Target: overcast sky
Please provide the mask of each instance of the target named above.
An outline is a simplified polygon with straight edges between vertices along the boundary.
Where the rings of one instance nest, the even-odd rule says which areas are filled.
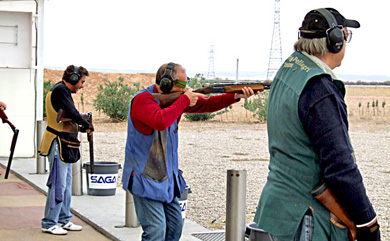
[[[207,74],[209,68],[210,46],[214,44],[214,69],[217,77],[219,72],[227,71],[236,72],[236,59],[239,58],[239,71],[267,72],[274,21],[274,0],[268,0],[145,0],[141,1],[129,0],[50,0],[45,2],[45,53],[44,66],[63,68],[70,64],[82,65],[88,68],[142,71],[155,72],[161,64],[171,61],[182,64],[187,70]],[[353,33],[352,41],[347,45],[346,56],[341,67],[335,69],[336,74],[363,75],[383,75],[390,76],[388,64],[390,34],[388,32],[390,21],[386,0],[329,0],[325,1],[307,0],[281,0],[280,4],[282,53],[284,60],[293,52],[293,43],[297,40],[298,30],[306,13],[313,9],[324,7],[334,7],[346,18],[358,20],[361,25],[361,29],[351,29]]]

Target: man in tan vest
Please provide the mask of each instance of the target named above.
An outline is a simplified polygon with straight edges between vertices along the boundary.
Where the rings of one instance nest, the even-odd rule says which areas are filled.
[[[80,159],[80,154],[79,150],[80,142],[77,137],[79,131],[92,133],[94,129],[91,123],[84,119],[75,107],[71,94],[83,88],[87,76],[89,76],[88,70],[81,66],[69,65],[64,72],[62,81],[56,83],[46,96],[47,126],[39,151],[41,155],[48,156],[50,164],[50,174],[47,185],[49,187],[46,204],[44,217],[42,220],[42,232],[58,235],[62,235],[67,234],[67,231],[81,231],[82,227],[71,222],[72,215],[70,211],[72,178],[72,163],[76,162]],[[58,112],[63,109],[64,117],[71,121],[61,122],[57,122]]]

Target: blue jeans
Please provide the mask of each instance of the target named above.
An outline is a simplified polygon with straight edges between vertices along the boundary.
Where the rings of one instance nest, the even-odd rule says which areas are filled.
[[[297,233],[296,233],[293,241],[311,241],[313,237],[314,227],[313,217],[311,211],[307,211],[302,220],[298,229]],[[277,238],[270,234],[269,235],[271,240],[274,241],[282,241],[282,240]]]
[[[58,162],[59,168],[59,173],[61,177],[61,181],[63,194],[63,202],[59,203],[55,205],[54,209],[50,209],[50,205],[49,198],[51,191],[49,187],[46,201],[45,212],[44,217],[41,222],[42,228],[49,228],[53,226],[59,224],[57,223],[65,224],[71,220],[72,216],[70,209],[71,199],[72,177],[72,164],[63,162],[59,157]],[[48,157],[50,164],[50,170],[52,170],[53,161],[55,157],[55,154],[59,155],[59,147],[56,139],[52,145]]]
[[[181,209],[179,204],[179,200],[176,196],[171,203],[164,203],[144,198],[138,196],[133,194],[135,207],[138,219],[143,229],[142,241],[179,241],[182,233],[183,221],[181,213]]]

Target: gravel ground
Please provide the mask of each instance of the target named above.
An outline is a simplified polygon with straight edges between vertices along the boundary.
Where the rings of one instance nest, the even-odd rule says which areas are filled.
[[[247,222],[252,222],[259,198],[267,177],[269,159],[266,124],[229,123],[217,122],[194,123],[183,121],[180,123],[179,146],[179,166],[184,172],[184,176],[192,192],[188,197],[186,217],[210,229],[224,229],[226,213],[226,175],[228,169],[247,170],[247,194],[246,198],[247,208],[246,212]],[[350,125],[350,136],[354,147],[358,165],[364,179],[368,194],[378,215],[378,219],[381,226],[382,240],[390,240],[390,197],[389,193],[390,175],[390,155],[388,149],[390,138],[389,123],[380,123],[358,122]],[[126,123],[102,124],[96,123],[95,127],[98,131],[94,133],[95,161],[110,161],[124,163],[124,150],[126,139]],[[88,144],[84,137],[82,150],[84,163],[88,158]],[[121,181],[121,169],[118,176]]]

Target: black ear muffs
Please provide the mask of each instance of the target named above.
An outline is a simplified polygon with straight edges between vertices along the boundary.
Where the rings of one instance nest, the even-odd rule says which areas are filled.
[[[172,89],[174,85],[174,81],[172,75],[175,64],[171,62],[167,65],[167,66],[161,79],[159,85],[162,92],[163,90],[163,93],[169,93]]]
[[[335,18],[331,12],[326,9],[322,8],[316,10],[327,20],[328,24],[330,27],[326,31],[326,35],[327,47],[329,51],[333,53],[337,53],[341,51],[343,47],[344,43],[344,35],[343,26],[339,25],[338,24]]]
[[[72,74],[69,75],[68,79],[67,83],[68,82],[73,85],[76,85],[79,81],[81,78],[79,72],[78,74],[79,68],[78,66],[74,66],[74,70]]]

